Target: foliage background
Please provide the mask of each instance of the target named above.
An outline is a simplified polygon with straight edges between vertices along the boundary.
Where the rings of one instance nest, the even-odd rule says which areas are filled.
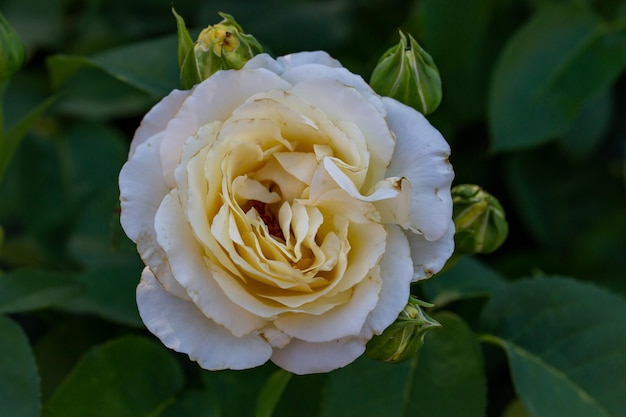
[[[219,20],[216,10],[229,12],[274,55],[323,48],[367,80],[380,54],[398,41],[397,28],[411,32],[438,64],[445,89],[442,106],[428,118],[451,143],[457,183],[477,183],[501,199],[511,228],[507,243],[495,254],[464,259],[453,268],[414,289],[422,298],[437,304],[433,314],[445,328],[429,332],[419,358],[395,366],[364,359],[328,375],[291,376],[270,365],[243,372],[206,372],[176,353],[166,350],[145,330],[135,309],[134,290],[143,264],[119,227],[117,175],[126,157],[129,141],[143,114],[178,83],[175,26],[170,0],[0,0],[0,9],[27,47],[27,65],[13,78],[3,100],[6,131],[38,104],[54,95],[54,103],[27,133],[0,184],[0,222],[5,236],[0,242],[0,410],[2,417],[61,416],[410,416],[626,416],[626,276],[626,196],[624,183],[626,144],[626,2],[619,0],[289,0],[174,1],[174,6],[194,31]]]

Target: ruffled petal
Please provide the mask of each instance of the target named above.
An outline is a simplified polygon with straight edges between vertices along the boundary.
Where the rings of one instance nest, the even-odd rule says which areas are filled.
[[[291,89],[292,93],[301,97],[327,114],[333,120],[350,122],[359,127],[365,139],[370,155],[370,159],[368,171],[368,183],[372,184],[385,177],[385,171],[392,157],[395,144],[395,140],[386,122],[383,114],[354,88],[350,88],[336,80],[309,80],[298,83]]]
[[[454,224],[450,219],[446,232],[442,237],[435,241],[427,241],[424,236],[408,232],[406,233],[410,244],[414,267],[414,276],[413,281],[429,278],[442,269],[448,259],[452,254],[454,250],[454,238],[455,228]]]
[[[161,156],[163,168],[163,175],[168,186],[175,187],[174,174],[175,167],[180,163],[182,148],[187,138],[193,135],[200,127],[215,121],[223,121],[229,118],[235,109],[251,96],[272,89],[287,89],[291,85],[275,74],[267,70],[257,69],[258,70],[220,71],[196,86],[192,93],[183,103],[175,118],[170,121],[165,129],[161,149]]]
[[[200,310],[209,318],[231,331],[235,336],[240,337],[264,326],[265,320],[252,314],[230,301],[215,281],[214,277],[205,261],[199,246],[195,239],[183,212],[175,191],[172,191],[163,201],[156,215],[155,224],[158,242],[165,252],[170,264],[174,278],[185,288],[189,296]]]
[[[143,271],[140,283],[137,288],[137,302],[140,315],[147,328],[161,340],[165,346],[178,352],[187,354],[191,360],[197,361],[202,368],[210,370],[233,369],[246,369],[262,365],[269,359],[272,353],[272,348],[261,336],[254,334],[239,338],[234,336],[224,328],[214,323],[202,314],[193,303],[179,299],[163,289],[147,266]]]
[[[352,362],[365,352],[365,348],[366,340],[359,338],[344,338],[342,339],[321,343],[311,343],[296,339],[292,339],[288,345],[281,349],[275,349],[271,359],[278,366],[292,373],[301,375],[306,374],[330,372],[331,371],[345,366]]]
[[[337,306],[321,315],[317,316],[305,313],[286,313],[278,317],[274,322],[275,326],[287,334],[307,342],[328,342],[342,337],[359,335],[368,315],[375,307],[378,301],[378,295],[382,285],[378,269],[375,269],[357,285],[349,301]]]
[[[454,177],[454,172],[448,159],[450,155],[450,147],[438,131],[430,125],[423,115],[411,108],[391,98],[383,98],[383,102],[387,108],[387,120],[396,138],[396,148],[387,172],[387,176],[402,176],[407,178],[411,185],[411,210],[410,229],[423,235],[428,240],[436,240],[442,237],[447,231],[452,214],[452,202],[450,192],[451,184]]]

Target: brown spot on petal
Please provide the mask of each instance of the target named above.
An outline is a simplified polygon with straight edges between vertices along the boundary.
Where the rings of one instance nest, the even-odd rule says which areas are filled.
[[[275,214],[271,210],[266,203],[260,201],[254,200],[250,200],[251,207],[255,208],[259,215],[261,219],[267,227],[270,234],[275,237],[284,241],[285,238],[277,218]]]

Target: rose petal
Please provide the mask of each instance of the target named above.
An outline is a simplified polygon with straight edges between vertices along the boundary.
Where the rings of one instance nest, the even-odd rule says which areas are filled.
[[[348,336],[355,336],[360,334],[368,315],[376,306],[382,285],[378,267],[373,269],[360,283],[356,285],[349,301],[337,306],[321,315],[313,316],[307,313],[286,313],[278,317],[274,322],[275,326],[289,335],[308,342],[328,342],[332,340]]]
[[[161,340],[165,346],[178,352],[189,354],[191,360],[197,361],[202,368],[210,370],[231,369],[246,369],[264,364],[270,357],[272,353],[272,348],[263,338],[256,334],[252,334],[239,338],[234,336],[224,328],[214,323],[206,317],[190,302],[182,300],[165,291],[155,278],[150,269],[146,267],[143,271],[140,283],[137,288],[137,303],[140,315],[147,328]]]
[[[424,235],[427,240],[437,240],[446,233],[452,214],[452,204],[450,189],[454,174],[452,167],[448,160],[450,153],[450,147],[438,131],[430,125],[423,115],[411,108],[391,98],[383,98],[383,102],[387,108],[387,120],[396,138],[396,148],[387,172],[387,176],[404,176],[411,182],[411,229]]]
[[[434,274],[440,271],[454,251],[454,236],[455,230],[454,223],[450,220],[446,232],[442,237],[435,241],[427,241],[424,236],[410,232],[406,233],[411,247],[411,251],[414,265],[414,276],[413,281],[430,278]]]
[[[359,126],[365,138],[370,154],[370,163],[368,171],[368,178],[375,181],[384,178],[385,172],[393,154],[395,141],[382,113],[365,98],[354,88],[346,88],[346,85],[334,80],[307,80],[299,83],[292,88],[291,92],[303,98],[323,111],[333,120],[347,121]]]
[[[275,349],[271,359],[275,364],[292,373],[301,375],[306,374],[330,372],[335,369],[343,367],[352,362],[364,353],[366,340],[358,338],[345,338],[341,339],[320,343],[311,343],[296,339],[292,339],[288,345],[281,349]]]
[[[169,95],[164,98],[151,109],[144,117],[136,131],[130,146],[129,157],[132,157],[136,147],[143,143],[152,136],[163,131],[166,127],[168,122],[173,118],[179,110],[185,98],[189,96],[191,92],[188,90],[173,90]]]
[[[251,96],[272,89],[285,89],[291,86],[275,74],[267,70],[257,69],[258,70],[219,71],[195,87],[193,94],[184,101],[175,118],[168,123],[161,147],[161,154],[164,178],[171,189],[175,186],[173,171],[180,162],[182,147],[186,139],[191,136],[202,126],[218,120],[226,120],[238,106]]]
[[[372,104],[384,115],[386,111],[384,105],[378,95],[376,95],[368,83],[364,81],[362,77],[353,73],[342,67],[334,67],[326,65],[322,63],[311,63],[307,65],[295,66],[287,70],[280,76],[294,85],[307,80],[336,80],[343,84],[357,89],[361,95],[367,99]]]
[[[376,307],[370,312],[361,335],[368,338],[375,334],[381,334],[388,326],[394,322],[408,301],[410,293],[410,286],[414,273],[409,243],[404,233],[398,226],[391,225],[387,227],[388,234],[386,250],[380,262],[380,273],[382,280],[382,287]]]
[[[186,289],[189,296],[201,311],[215,322],[225,327],[232,332],[235,336],[240,337],[264,326],[266,321],[252,314],[230,301],[216,283],[206,263],[199,247],[185,218],[175,190],[165,197],[156,215],[155,222],[158,242],[166,253],[175,279]]]
[[[188,299],[186,292],[173,278],[165,254],[157,242],[154,224],[154,218],[163,198],[169,191],[163,180],[158,149],[162,135],[155,135],[148,139],[136,149],[129,161],[122,168],[119,178],[121,211],[120,222],[127,236],[137,244],[137,250],[145,264],[153,269],[166,289],[181,298]]]

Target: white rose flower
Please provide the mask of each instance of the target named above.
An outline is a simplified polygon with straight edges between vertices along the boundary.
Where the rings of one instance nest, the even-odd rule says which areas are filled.
[[[135,243],[146,266],[136,293],[139,312],[147,328],[171,349],[185,353],[207,370],[253,368],[269,360],[296,374],[325,372],[347,365],[362,354],[369,339],[393,323],[409,298],[410,283],[439,271],[452,252],[454,230],[450,189],[454,173],[448,159],[450,148],[441,135],[416,111],[392,99],[377,96],[362,78],[351,73],[322,51],[288,55],[275,60],[263,53],[250,60],[242,70],[220,71],[188,91],[174,91],[147,113],[133,140],[129,159],[120,173],[122,227]]]

